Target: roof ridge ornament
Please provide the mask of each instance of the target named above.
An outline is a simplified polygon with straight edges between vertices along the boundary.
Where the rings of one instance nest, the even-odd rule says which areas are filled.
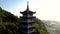
[[[27,10],[29,10],[29,2],[27,0]]]

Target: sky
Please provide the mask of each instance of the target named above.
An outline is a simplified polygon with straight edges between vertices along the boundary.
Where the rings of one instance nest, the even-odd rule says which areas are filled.
[[[29,1],[29,9],[32,11],[36,11],[36,12],[35,16],[40,19],[42,20],[46,20],[59,21],[60,23],[60,0],[0,0],[0,5],[3,9],[8,11],[14,14],[14,15],[19,17],[20,15],[21,17],[20,10],[21,12],[25,10],[26,10],[27,5],[27,1]]]

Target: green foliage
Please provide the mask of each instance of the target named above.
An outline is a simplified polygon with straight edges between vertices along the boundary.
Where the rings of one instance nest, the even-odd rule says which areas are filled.
[[[18,18],[9,12],[4,10],[0,7],[0,34],[19,34],[20,33],[19,28],[20,24],[16,21],[18,21]],[[19,26],[18,27],[18,25],[19,25]]]
[[[48,32],[42,28],[40,28],[40,25],[36,23],[35,22],[35,27],[38,33],[39,34],[48,34]],[[43,27],[44,27],[44,26],[43,25]]]
[[[1,7],[0,10],[0,19],[4,22],[16,22],[18,18],[9,12],[5,10],[4,11]]]
[[[9,12],[5,10],[3,10],[0,6],[0,34],[20,34],[20,18],[18,18]],[[38,33],[39,34],[48,34],[48,33],[44,25],[40,20],[36,18],[35,20],[36,20],[35,26],[36,30]]]
[[[15,34],[19,33],[18,29],[19,29],[17,25],[15,23],[11,23],[8,22],[4,23],[0,23],[0,33],[1,33],[5,34],[3,33],[10,34]]]

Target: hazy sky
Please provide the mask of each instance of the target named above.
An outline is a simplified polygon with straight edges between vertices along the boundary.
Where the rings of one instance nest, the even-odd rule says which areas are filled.
[[[42,20],[47,20],[60,21],[60,0],[0,0],[0,5],[3,9],[7,10],[12,13],[16,15],[16,16],[20,16],[20,13],[18,12],[26,10],[27,1],[29,1],[29,4],[30,10],[35,11],[36,11],[36,17],[37,17]]]

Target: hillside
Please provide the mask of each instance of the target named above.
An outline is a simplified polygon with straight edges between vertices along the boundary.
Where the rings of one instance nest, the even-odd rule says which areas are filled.
[[[18,18],[9,12],[5,10],[3,10],[0,6],[0,34],[20,34],[20,18]],[[36,18],[35,20],[36,22],[35,21],[35,26],[37,34],[48,34],[48,32],[43,22],[40,20]]]
[[[17,21],[18,18],[9,12],[8,13],[5,9],[4,11],[0,6],[0,18],[1,18],[3,22],[13,22]]]
[[[49,33],[46,28],[45,25],[42,20],[38,19],[37,17],[35,20],[35,24],[36,30],[37,30],[39,34],[49,34]]]

